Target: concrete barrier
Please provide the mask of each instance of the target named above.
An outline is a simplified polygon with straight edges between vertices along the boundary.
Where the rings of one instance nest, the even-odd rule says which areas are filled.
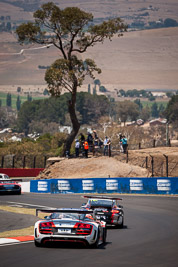
[[[149,194],[178,194],[178,177],[174,177],[168,178],[156,177],[158,178],[94,178],[72,179],[58,179],[32,180],[30,183],[30,192],[37,193],[50,193],[54,194],[59,193],[120,193]]]
[[[22,193],[29,192],[30,192],[30,181],[26,182],[19,182],[20,186],[21,184]]]

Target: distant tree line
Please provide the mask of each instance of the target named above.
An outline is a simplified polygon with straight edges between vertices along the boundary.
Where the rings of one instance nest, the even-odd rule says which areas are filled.
[[[47,66],[38,65],[38,68],[41,69],[49,69],[51,67]]]
[[[134,102],[128,100],[112,102],[110,99],[105,96],[94,95],[84,92],[79,92],[77,96],[76,108],[78,117],[81,125],[95,125],[100,121],[101,117],[111,117],[117,123],[137,120],[139,118],[146,122],[147,121],[152,118],[162,117],[166,117],[170,123],[174,123],[178,128],[178,95],[173,95],[166,108],[161,104],[155,102],[150,106],[144,106],[139,98],[135,99]],[[18,111],[18,118],[12,121],[12,118],[8,118],[8,114],[2,106],[2,101],[0,101],[0,115],[1,119],[0,128],[7,127],[12,123],[17,131],[27,134],[35,131],[40,133],[49,132],[51,133],[58,132],[59,125],[63,125],[70,126],[70,120],[68,114],[67,102],[69,99],[69,93],[66,93],[59,98],[52,97],[45,99],[37,100],[33,100],[29,94],[26,101],[22,104],[19,95],[17,96],[16,105]],[[6,104],[9,108],[12,105],[11,94],[7,94]]]
[[[65,92],[60,98],[52,97],[46,99],[29,101],[22,104],[21,108],[19,114],[18,112],[17,127],[18,131],[24,131],[28,135],[30,128],[33,124],[41,122],[46,123],[52,122],[62,125],[71,125],[68,115],[68,107],[67,103],[70,99],[70,94]],[[109,114],[109,109],[110,103],[107,97],[104,96],[92,95],[88,93],[81,92],[77,93],[77,97],[76,108],[78,117],[81,124],[86,124],[90,125],[96,123],[100,117]]]
[[[174,95],[169,102],[166,109],[164,113],[169,123],[174,124],[178,130],[178,95]]]
[[[129,26],[129,28],[147,29],[162,28],[172,27],[176,27],[178,26],[178,22],[175,20],[171,18],[166,18],[165,20],[161,19],[160,19],[157,21],[150,21],[149,20],[148,25],[141,19],[141,17],[146,16],[150,15],[148,14],[150,13],[146,12],[137,17]]]
[[[10,2],[11,4],[12,5],[20,8],[27,12],[32,12],[39,8],[40,4],[40,0],[32,0],[20,1],[16,0],[18,1],[12,1]],[[6,2],[5,0],[4,2]]]
[[[77,115],[81,125],[94,125],[98,123],[102,116],[111,117],[118,123],[129,121],[133,121],[139,118],[143,119],[143,121],[147,121],[150,117],[158,117],[162,115],[165,108],[162,104],[158,105],[155,101],[151,107],[143,107],[140,99],[136,99],[134,102],[127,100],[114,102],[110,99],[103,95],[92,94],[84,92],[77,93],[76,109]],[[68,109],[67,102],[70,98],[69,93],[65,93],[59,98],[51,97],[46,99],[38,100],[27,101],[22,104],[20,110],[18,114],[17,125],[17,130],[20,132],[25,132],[27,136],[27,134],[34,131],[43,132],[44,128],[46,129],[46,125],[51,128],[51,130],[57,129],[59,125],[71,126],[71,124],[68,113]]]
[[[118,96],[123,97],[129,97],[133,98],[131,97],[147,98],[151,101],[155,100],[155,98],[151,92],[144,90],[136,90],[138,89],[128,90],[126,91],[122,89],[121,88],[118,92]]]

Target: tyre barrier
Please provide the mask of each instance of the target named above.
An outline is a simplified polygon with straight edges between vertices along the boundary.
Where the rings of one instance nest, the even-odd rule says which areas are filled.
[[[31,180],[30,183],[30,192],[35,193],[48,193],[57,194],[64,193],[62,194],[69,193],[123,193],[131,194],[129,193],[136,194],[171,194],[175,195],[178,194],[178,177],[173,177],[169,178],[165,177],[158,177],[156,178],[101,178],[65,179]]]

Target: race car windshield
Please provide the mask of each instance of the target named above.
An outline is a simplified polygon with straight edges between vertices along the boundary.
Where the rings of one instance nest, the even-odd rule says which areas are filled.
[[[91,199],[90,201],[90,205],[93,207],[112,207],[113,203],[113,201],[112,200],[108,200],[102,199],[103,200],[99,199]]]
[[[55,213],[51,214],[51,219],[63,219],[78,220],[83,220],[85,219],[85,215],[87,214],[72,213]]]

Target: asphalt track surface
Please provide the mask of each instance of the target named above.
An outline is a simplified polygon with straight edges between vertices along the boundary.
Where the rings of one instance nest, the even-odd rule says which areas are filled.
[[[122,203],[124,207],[125,217],[125,225],[124,229],[108,229],[107,241],[106,245],[96,249],[82,248],[73,246],[69,247],[61,246],[54,247],[36,248],[32,242],[26,243],[14,244],[6,246],[0,246],[0,267],[11,266],[15,267],[24,266],[28,267],[45,266],[62,266],[82,267],[95,266],[99,267],[112,266],[140,266],[173,267],[178,266],[178,197],[152,196],[138,196],[124,195]],[[84,201],[80,195],[62,195],[32,194],[31,193],[18,196],[0,196],[0,205],[5,203],[10,205],[26,203],[32,205],[52,207],[69,207],[78,208]],[[6,219],[6,227],[9,229],[14,227],[9,214],[3,213]],[[3,225],[4,230],[5,222],[1,213],[0,221]],[[23,221],[24,228],[29,219]],[[16,224],[18,224],[18,218],[22,218],[17,215]]]

